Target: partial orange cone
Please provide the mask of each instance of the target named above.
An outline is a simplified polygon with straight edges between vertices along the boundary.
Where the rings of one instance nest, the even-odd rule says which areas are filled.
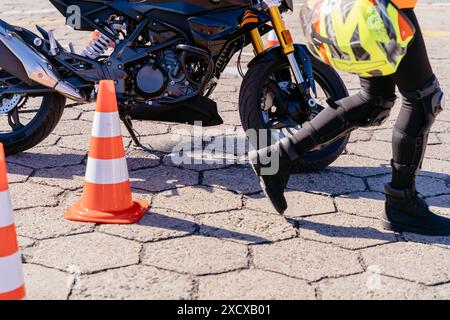
[[[114,82],[109,80],[100,82],[97,104],[94,120],[85,180],[83,196],[76,204],[65,213],[65,219],[74,221],[113,224],[131,224],[139,221],[149,208],[149,203],[141,200],[133,200],[121,132]]]
[[[279,46],[280,44],[279,40],[275,31],[273,30],[271,30],[268,36],[267,47],[268,48],[273,48],[271,47]]]
[[[25,298],[25,288],[21,257],[19,249],[13,216],[11,201],[8,185],[6,165],[5,155],[3,146],[0,142],[0,300],[21,300]]]

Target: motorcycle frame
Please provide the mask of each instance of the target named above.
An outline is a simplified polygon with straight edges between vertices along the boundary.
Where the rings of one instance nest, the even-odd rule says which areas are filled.
[[[57,48],[50,49],[51,37],[42,27],[36,27],[44,39],[40,46],[36,46],[37,35],[25,29],[10,26],[28,45],[45,55],[58,71],[62,72],[64,81],[85,92],[85,96],[89,99],[94,84],[99,81],[109,79],[115,81],[119,100],[126,100],[125,91],[125,80],[127,76],[124,66],[131,63],[144,59],[150,54],[171,46],[180,41],[184,41],[189,44],[183,46],[181,50],[196,50],[202,55],[201,49],[196,48],[192,38],[179,28],[153,16],[139,16],[135,14],[134,18],[139,20],[132,34],[120,42],[105,28],[101,28],[97,22],[81,16],[88,28],[96,29],[114,39],[117,45],[113,53],[105,60],[93,60],[65,50],[60,44],[56,42]],[[257,0],[241,9],[246,13],[234,35],[221,49],[220,53],[209,62],[208,72],[200,89],[194,96],[200,93],[208,96],[212,93],[221,74],[235,53],[251,43],[257,57],[266,54],[268,50],[264,47],[262,36],[273,29],[278,37],[282,53],[288,58],[296,80],[303,95],[308,95],[308,90],[312,85],[305,81],[296,57],[294,45],[289,30],[285,28],[280,9],[282,5],[286,8],[293,9],[292,0]],[[139,36],[149,28],[149,23],[153,26],[162,26],[173,31],[180,36],[162,43],[142,48],[136,48],[131,46]],[[32,95],[37,95],[43,92],[51,92],[51,89],[38,85],[26,83],[20,83],[1,92],[2,94],[9,93],[26,93]],[[56,7],[67,6],[67,0],[50,0]],[[94,10],[100,12],[107,9],[111,10],[109,4]],[[166,103],[176,103],[180,100],[167,100]],[[83,69],[76,68],[79,63],[83,63]],[[209,82],[206,92],[202,92]],[[209,53],[203,50],[204,57]],[[309,97],[310,106],[313,100]],[[247,13],[250,18],[246,19]],[[271,26],[267,24],[271,21]]]

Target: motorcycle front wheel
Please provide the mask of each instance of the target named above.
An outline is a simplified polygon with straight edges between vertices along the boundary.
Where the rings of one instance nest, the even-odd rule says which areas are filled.
[[[265,132],[269,137],[265,141],[271,141],[295,134],[298,130],[302,130],[302,124],[318,115],[324,108],[328,107],[327,100],[337,101],[349,95],[341,78],[331,67],[312,57],[313,71],[317,89],[317,106],[311,109],[309,114],[302,123],[294,122],[277,103],[277,93],[271,92],[274,86],[286,96],[293,95],[295,83],[290,66],[286,58],[261,62],[252,65],[245,76],[241,88],[239,101],[241,122],[244,130],[248,133],[250,128],[254,132]],[[350,134],[320,148],[307,153],[295,164],[294,172],[310,172],[324,169],[338,159],[345,149],[349,140]],[[256,140],[249,136],[252,147],[259,149],[262,145]]]

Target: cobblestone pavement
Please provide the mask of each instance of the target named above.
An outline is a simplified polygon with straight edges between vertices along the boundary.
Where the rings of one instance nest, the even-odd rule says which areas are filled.
[[[450,298],[450,237],[435,238],[385,232],[380,228],[378,218],[383,206],[382,184],[389,179],[390,136],[398,105],[390,120],[381,128],[355,131],[344,155],[324,172],[293,176],[290,182],[288,196],[291,206],[284,216],[277,215],[262,196],[256,179],[246,165],[207,165],[175,166],[172,161],[171,148],[186,135],[180,129],[191,130],[188,126],[160,123],[136,123],[143,141],[152,145],[156,152],[148,153],[132,148],[129,138],[125,137],[133,189],[136,196],[153,201],[152,209],[138,225],[114,226],[74,223],[63,221],[63,213],[80,195],[82,190],[87,148],[94,105],[69,105],[54,133],[39,146],[25,153],[8,158],[12,197],[23,256],[29,299],[64,299],[124,298],[165,299],[267,299],[374,299]],[[445,110],[433,128],[423,172],[418,180],[420,189],[437,212],[450,217],[450,110]],[[432,62],[445,90],[450,93],[450,5],[424,3],[417,10],[426,36]],[[0,2],[0,17],[12,23],[28,27],[39,24],[56,29],[56,34],[65,44],[71,38],[79,48],[88,41],[87,34],[74,32],[62,25],[64,21],[47,1],[5,0]],[[225,122],[213,136],[227,135],[227,139],[238,139],[240,132],[237,101],[240,79],[233,64],[226,72],[215,96]],[[359,88],[355,77],[344,76],[351,93]],[[298,32],[297,13],[287,17],[289,25]],[[234,160],[234,152],[222,156]],[[246,51],[244,61],[252,58]]]

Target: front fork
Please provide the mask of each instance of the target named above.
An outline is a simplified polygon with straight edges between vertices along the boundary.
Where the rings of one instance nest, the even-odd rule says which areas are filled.
[[[286,27],[279,9],[278,5],[272,5],[268,7],[268,12],[271,18],[272,26],[276,34],[283,52],[287,57],[294,76],[299,88],[303,92],[301,92],[307,99],[308,105],[313,108],[316,104],[315,99],[306,90],[304,85],[305,81],[295,55],[295,49],[293,39],[290,32]],[[265,49],[259,30],[255,28],[250,33],[254,50],[257,55],[263,53]]]

